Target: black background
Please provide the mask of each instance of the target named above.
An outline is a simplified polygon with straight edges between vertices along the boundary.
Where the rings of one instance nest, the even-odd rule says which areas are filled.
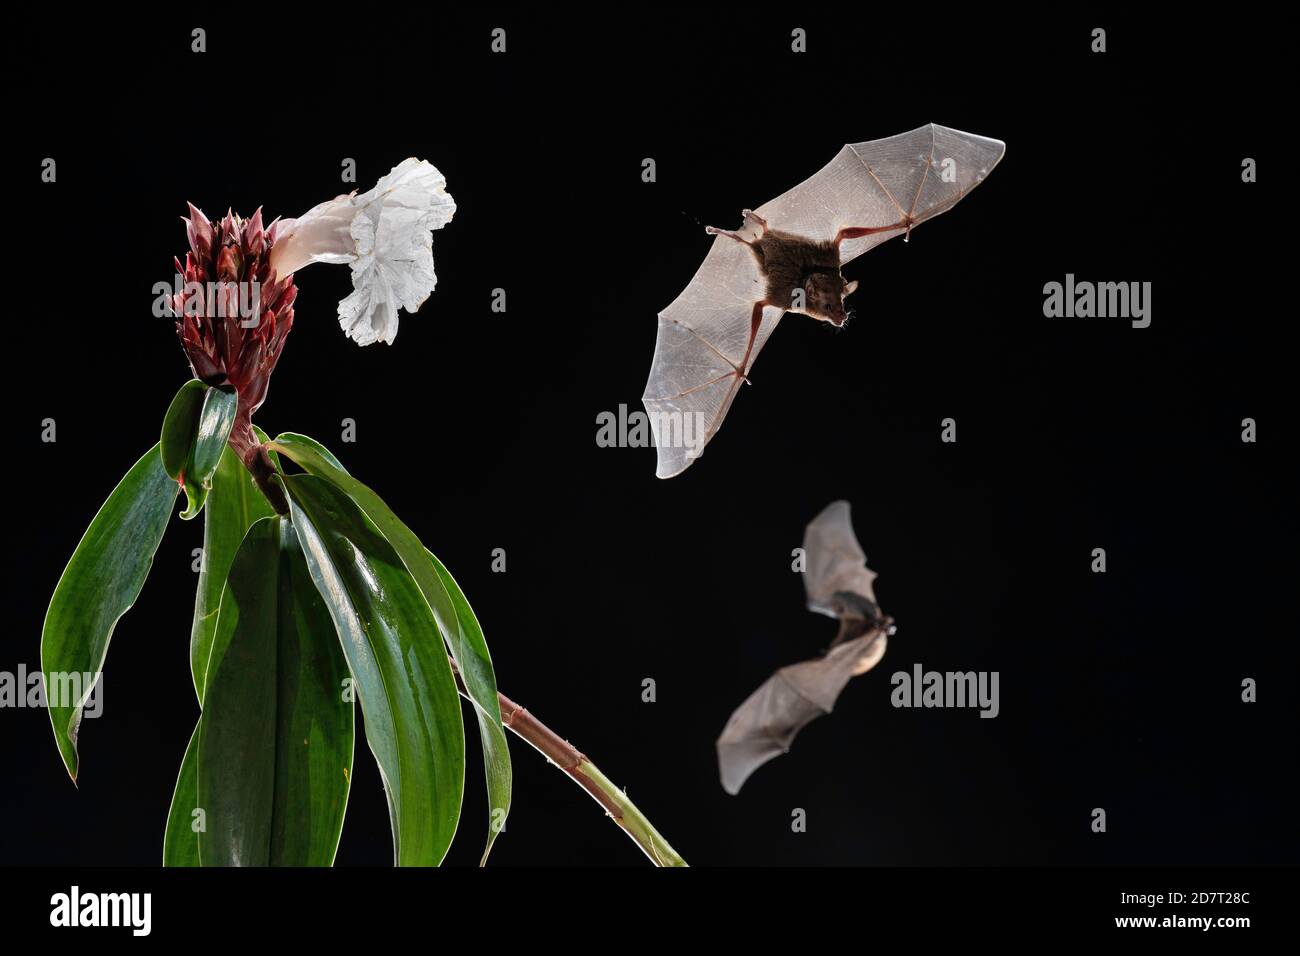
[[[298,274],[297,320],[257,423],[318,437],[392,506],[457,575],[487,632],[501,688],[593,757],[693,865],[1296,863],[1296,522],[1290,317],[1272,296],[1290,280],[1265,229],[1286,182],[1275,138],[1279,76],[1267,29],[1177,30],[1097,16],[978,23],[935,9],[893,24],[872,17],[630,9],[593,16],[489,10],[471,18],[342,10],[312,24],[196,14],[148,24],[24,22],[10,33],[10,189],[7,416],[13,427],[0,669],[36,668],[47,597],[96,507],[156,435],[168,400],[190,373],[168,322],[151,317],[152,290],[184,248],[183,206],[293,216],[344,190],[339,163],[354,157],[363,190],[408,154],[430,159],[446,176],[458,213],[433,239],[438,289],[389,346],[357,347],[338,330],[334,304],[350,290],[348,269],[317,265]],[[684,287],[709,245],[702,223],[723,225],[815,172],[843,143],[882,138],[931,121],[1006,140],[1007,156],[989,180],[950,213],[852,263],[857,318],[842,332],[794,315],[782,321],[708,453],[680,478],[658,481],[653,450],[597,448],[596,415],[639,403],[655,341],[655,314]],[[105,716],[83,725],[80,789],[67,781],[43,711],[0,711],[7,785],[0,789],[0,864],[157,864],[176,771],[197,714],[186,658],[201,522],[170,526],[139,602],[119,624],[105,670]],[[885,661],[732,798],[719,788],[713,742],[731,710],[773,669],[825,648],[835,624],[807,612],[790,557],[808,519],[835,498],[849,498],[883,606],[900,624]],[[514,739],[515,806],[490,864],[636,864],[639,853],[572,784]],[[889,674],[912,667],[1001,672],[1001,714],[891,708]],[[1042,286],[1069,274],[1098,281],[1152,281],[1153,324],[1043,318]],[[374,764],[360,739],[339,864],[391,863],[387,811]],[[461,830],[448,862],[476,863],[486,816],[480,769],[471,758]],[[1262,183],[1241,183],[1242,157],[1259,159]],[[208,28],[208,53],[189,53],[191,27]],[[491,27],[508,28],[508,53],[489,53]],[[1108,27],[1109,52],[1088,52],[1095,25]],[[794,26],[808,30],[808,54],[789,52]],[[58,183],[39,182],[43,157],[58,159]],[[957,419],[957,444],[939,442],[941,418]],[[1259,703],[1240,702],[1242,678],[1259,681]],[[1240,442],[1243,417],[1259,421],[1259,443]],[[1092,548],[1107,549],[1109,572],[1090,573]],[[1108,833],[1090,832],[1092,808],[1107,809]],[[489,311],[495,287],[507,289],[508,312]],[[356,419],[357,442],[340,442],[341,419]],[[807,810],[807,833],[791,833],[792,809]],[[58,443],[40,442],[45,417],[57,420]],[[658,182],[641,182],[643,158],[656,159]],[[507,550],[507,573],[490,571],[496,547]],[[657,703],[640,700],[645,677],[657,681]]]

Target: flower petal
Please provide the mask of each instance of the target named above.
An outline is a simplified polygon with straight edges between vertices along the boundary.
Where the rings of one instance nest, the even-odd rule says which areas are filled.
[[[456,204],[445,190],[445,177],[428,162],[409,157],[381,179],[374,189],[356,198],[358,212],[351,229],[358,256],[351,264],[354,292],[339,304],[340,324],[351,338],[363,346],[379,340],[391,344],[397,332],[398,308],[415,313],[437,285],[432,254],[432,232],[451,220]]]
[[[313,262],[350,263],[354,292],[339,303],[339,321],[345,332],[362,346],[378,341],[391,343],[396,336],[399,308],[413,314],[436,286],[432,249],[432,231],[443,227],[454,215],[455,205],[441,173],[427,161],[408,157],[366,193],[341,196],[313,208],[300,219],[279,221],[269,259],[276,276],[283,278]]]
[[[271,266],[277,278],[283,278],[314,262],[343,263],[351,262],[355,257],[355,244],[351,237],[351,224],[355,214],[353,202],[355,194],[347,194],[317,205],[300,218],[280,220],[275,231],[275,240],[270,253]]]

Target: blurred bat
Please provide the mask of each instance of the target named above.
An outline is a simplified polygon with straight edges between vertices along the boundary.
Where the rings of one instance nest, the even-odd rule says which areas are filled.
[[[840,619],[840,631],[823,657],[780,668],[733,712],[716,744],[723,789],[736,795],[750,775],[762,764],[788,751],[797,733],[814,718],[830,712],[849,679],[873,668],[885,654],[888,636],[895,632],[893,619],[881,613],[872,590],[876,574],[866,567],[864,554],[853,531],[848,501],[835,501],[824,509],[806,528],[803,545],[806,559],[805,582],[808,609]]]
[[[704,261],[684,291],[660,313],[655,353],[643,399],[658,452],[657,476],[665,479],[686,470],[718,430],[742,382],[783,314],[790,310],[842,327],[847,318],[844,299],[858,287],[841,276],[841,266],[893,236],[909,237],[913,227],[949,209],[993,170],[1006,150],[1003,142],[931,124],[904,134],[846,146],[814,176],[752,212],[744,210],[744,226],[734,232],[708,227],[715,238]]]

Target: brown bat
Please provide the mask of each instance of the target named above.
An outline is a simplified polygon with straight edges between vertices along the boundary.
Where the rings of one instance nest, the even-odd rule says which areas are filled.
[[[734,711],[716,743],[722,787],[730,794],[737,794],[749,776],[762,764],[788,751],[797,733],[814,718],[830,712],[849,679],[873,668],[885,654],[888,636],[896,632],[893,619],[883,614],[876,603],[873,586],[876,574],[866,567],[864,554],[853,531],[849,502],[839,500],[829,505],[806,528],[804,542],[806,565],[804,577],[808,609],[840,619],[840,630],[824,656],[780,668]]]
[[[1004,155],[1005,143],[933,124],[896,136],[844,146],[835,159],[806,181],[753,211],[745,210],[740,230],[706,229],[716,237],[704,261],[684,291],[660,314],[655,354],[643,399],[658,452],[657,476],[666,479],[686,469],[716,433],[764,344],[786,311],[800,313],[841,327],[848,317],[844,299],[859,286],[843,278],[840,267],[895,235],[909,238],[912,228],[946,211],[983,180]]]

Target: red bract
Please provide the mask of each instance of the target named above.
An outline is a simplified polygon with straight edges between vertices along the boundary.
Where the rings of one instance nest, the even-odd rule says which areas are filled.
[[[190,248],[184,263],[174,260],[184,284],[181,292],[172,297],[177,333],[196,377],[210,386],[229,384],[238,392],[238,410],[229,441],[246,463],[256,441],[251,430],[251,417],[265,400],[270,378],[292,324],[296,290],[292,275],[279,279],[273,272],[268,254],[275,241],[277,222],[264,230],[260,207],[248,221],[230,213],[215,226],[191,203],[185,224]]]

